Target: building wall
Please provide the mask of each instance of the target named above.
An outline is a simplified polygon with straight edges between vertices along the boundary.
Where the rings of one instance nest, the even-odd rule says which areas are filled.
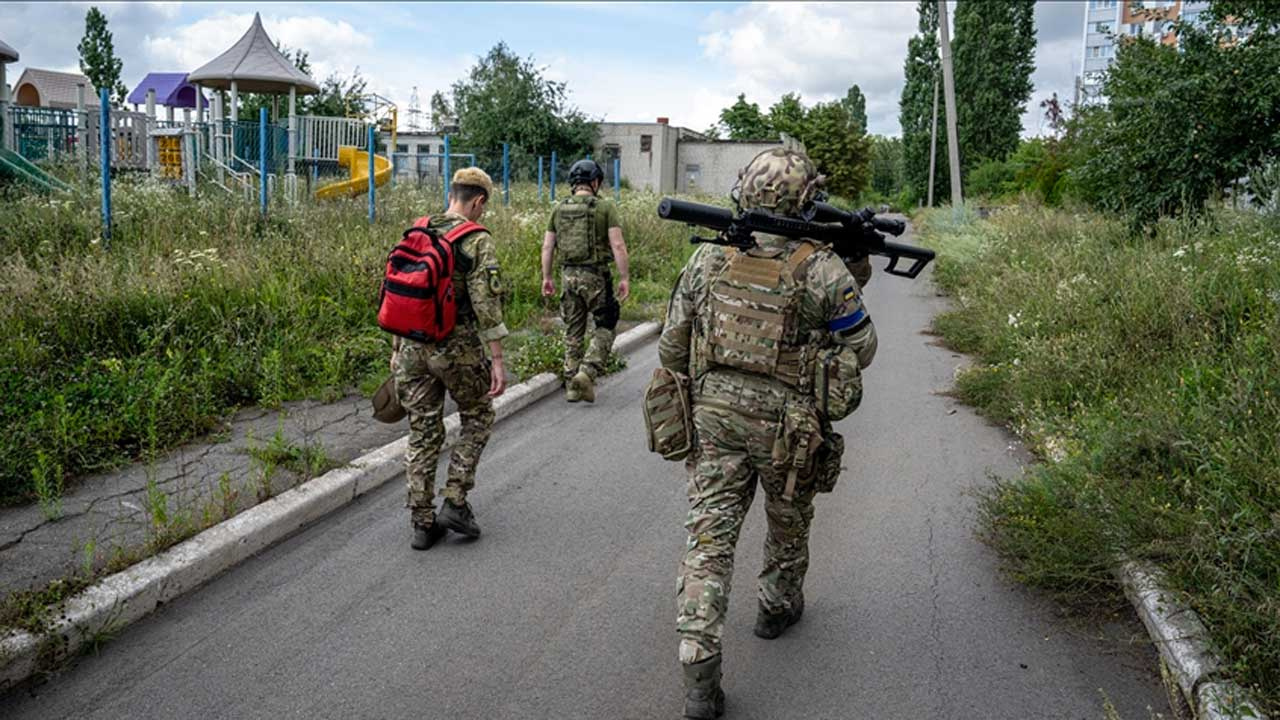
[[[679,145],[679,176],[676,190],[681,193],[696,193],[726,197],[737,182],[739,171],[761,152],[782,145],[782,142],[749,142],[702,140],[686,140]]]
[[[607,162],[615,149],[620,162],[622,176],[634,189],[648,189],[658,192],[671,192],[674,188],[676,151],[678,134],[676,129],[667,124],[653,123],[600,123],[600,134],[595,151],[595,157]]]
[[[1134,0],[1087,0],[1083,30],[1081,75],[1079,79],[1081,92],[1080,102],[1089,103],[1099,100],[1102,76],[1114,60],[1120,40],[1126,37],[1143,36],[1157,38],[1159,42],[1169,45],[1177,45],[1177,38],[1169,26],[1172,21],[1179,18],[1194,20],[1208,7],[1208,0],[1145,0],[1136,4]]]

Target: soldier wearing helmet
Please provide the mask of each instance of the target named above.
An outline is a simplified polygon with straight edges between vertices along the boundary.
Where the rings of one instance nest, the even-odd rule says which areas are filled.
[[[804,606],[803,582],[808,566],[808,540],[815,493],[830,491],[838,477],[843,441],[829,424],[853,411],[861,398],[861,370],[872,363],[877,338],[858,285],[843,261],[826,247],[807,241],[757,234],[757,247],[746,251],[702,243],[686,265],[671,296],[658,351],[664,368],[689,376],[697,445],[685,463],[690,475],[687,547],[679,570],[677,630],[686,691],[685,718],[715,718],[723,714],[724,696],[720,688],[721,642],[738,535],[758,485],[764,492],[768,529],[758,587],[757,637],[773,640],[800,619]],[[802,216],[824,181],[804,153],[778,147],[758,154],[741,172],[736,198],[741,209],[762,209],[784,216]]]
[[[620,305],[629,295],[628,253],[621,230],[617,206],[611,200],[597,196],[605,176],[599,165],[590,159],[576,161],[570,168],[569,179],[573,194],[553,209],[544,238],[541,259],[543,296],[553,296],[556,290],[552,272],[553,260],[559,255],[562,285],[560,302],[565,328],[564,374],[567,400],[594,402],[594,381],[602,374],[611,350],[620,313]],[[616,295],[608,263],[611,257],[619,274]],[[584,351],[589,316],[594,326],[589,344]]]

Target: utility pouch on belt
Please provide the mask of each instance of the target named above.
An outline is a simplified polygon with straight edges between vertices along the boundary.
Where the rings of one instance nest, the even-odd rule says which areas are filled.
[[[649,450],[659,454],[666,460],[682,460],[690,453],[693,442],[693,426],[688,377],[660,367],[654,370],[652,378],[644,393],[643,407]]]
[[[824,441],[818,452],[814,472],[814,490],[819,493],[828,493],[833,490],[838,480],[841,470],[841,463],[845,445],[842,434],[829,429],[824,436]]]
[[[860,404],[863,394],[861,372],[856,355],[852,350],[837,347],[823,353],[819,358],[815,368],[813,387],[822,414],[829,421],[838,421],[850,415]]]
[[[772,463],[775,468],[788,472],[783,499],[789,501],[794,497],[797,480],[801,476],[808,477],[812,472],[819,448],[824,443],[820,419],[811,402],[787,402],[772,450]]]

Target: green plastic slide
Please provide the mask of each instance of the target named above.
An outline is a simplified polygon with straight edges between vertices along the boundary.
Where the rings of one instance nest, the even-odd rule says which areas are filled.
[[[20,155],[8,150],[0,149],[0,177],[10,177],[29,185],[42,192],[60,191],[67,192],[72,191],[69,186],[28,161]]]

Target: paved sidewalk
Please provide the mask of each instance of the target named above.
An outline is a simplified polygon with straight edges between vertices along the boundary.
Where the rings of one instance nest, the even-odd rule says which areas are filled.
[[[309,401],[286,403],[280,410],[248,409],[237,413],[222,430],[206,440],[185,445],[153,464],[138,463],[79,481],[63,498],[63,516],[53,522],[46,519],[37,505],[0,509],[0,598],[17,591],[42,587],[51,581],[82,571],[89,542],[93,544],[97,564],[108,562],[115,547],[136,548],[146,545],[152,528],[147,508],[147,486],[150,479],[167,495],[170,514],[190,512],[198,522],[206,508],[221,510],[223,499],[219,484],[225,473],[238,512],[254,504],[262,476],[261,465],[249,454],[249,447],[267,447],[278,430],[292,447],[319,446],[329,462],[341,464],[407,433],[407,420],[391,426],[372,420],[369,399],[354,394],[332,404]],[[304,479],[299,474],[280,467],[270,481],[275,494]]]

